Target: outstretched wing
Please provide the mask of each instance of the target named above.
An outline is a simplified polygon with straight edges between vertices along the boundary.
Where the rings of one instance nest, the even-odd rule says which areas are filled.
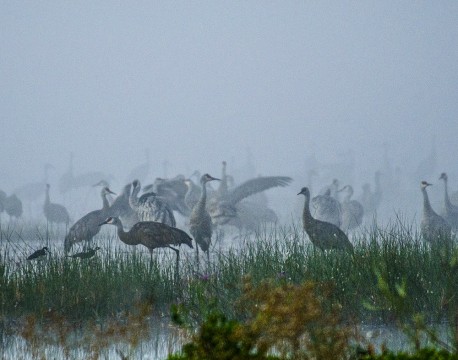
[[[270,176],[268,177],[260,177],[251,179],[245,182],[238,186],[234,189],[229,192],[227,199],[233,204],[237,203],[243,199],[251,195],[264,191],[273,187],[284,187],[290,184],[292,180],[290,177],[280,176]]]

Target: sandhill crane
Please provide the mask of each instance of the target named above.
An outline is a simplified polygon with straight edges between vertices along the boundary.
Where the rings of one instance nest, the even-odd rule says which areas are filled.
[[[129,198],[129,204],[136,214],[140,221],[153,221],[163,223],[170,226],[175,227],[176,223],[173,213],[165,201],[160,198],[153,192],[143,194],[139,199],[138,194],[141,188],[141,184],[137,179],[132,183],[133,187],[132,192]]]
[[[153,184],[144,187],[142,191],[147,192],[152,191],[158,195],[162,201],[165,201],[171,210],[179,212],[182,216],[189,216],[190,210],[185,203],[185,196],[187,191],[187,187],[185,183],[185,177],[182,175],[178,175],[173,178],[169,179],[160,178],[156,178]]]
[[[313,244],[322,250],[335,249],[353,251],[353,246],[343,231],[337,226],[331,223],[315,219],[310,212],[310,193],[308,187],[303,187],[298,195],[302,194],[305,198],[303,213],[303,226],[310,239]]]
[[[338,191],[341,192],[345,190],[348,191],[343,201],[341,206],[342,210],[342,219],[341,228],[346,231],[353,229],[361,225],[364,213],[363,207],[361,203],[355,200],[351,200],[353,193],[353,186],[347,185]]]
[[[444,219],[449,223],[454,230],[458,229],[458,206],[453,205],[450,200],[448,193],[448,177],[446,173],[442,173],[439,179],[443,180],[444,182],[444,206],[443,213],[441,214]]]
[[[122,221],[125,227],[129,229],[136,223],[140,221],[136,213],[131,207],[129,203],[129,199],[131,192],[132,184],[128,183],[130,184],[125,185],[121,194],[116,197],[112,203],[110,207],[110,214],[115,217],[119,217]]]
[[[43,179],[40,181],[28,183],[21,186],[13,190],[13,193],[17,195],[21,199],[25,202],[36,202],[39,198],[45,194],[45,186],[48,181],[48,176],[49,170],[55,168],[51,164],[47,163],[44,166],[44,172]]]
[[[27,260],[31,260],[39,258],[47,255],[47,253],[50,253],[48,247],[43,247],[42,249],[38,250],[37,250],[31,254],[31,255],[27,257]]]
[[[362,189],[363,189],[363,193],[359,199],[360,202],[363,206],[365,215],[371,215],[375,213],[380,205],[383,195],[380,178],[382,174],[377,170],[374,175],[375,188],[373,192],[371,191],[371,187],[369,183],[364,183]]]
[[[92,185],[94,187],[106,187],[110,188],[110,184],[105,180],[103,179]],[[111,207],[112,202],[113,204],[114,198],[111,194],[107,194],[107,199]]]
[[[90,241],[100,230],[99,224],[109,215],[110,207],[107,198],[108,193],[115,194],[109,188],[105,187],[101,190],[101,196],[103,201],[103,205],[102,209],[92,211],[87,214],[78,220],[70,229],[64,240],[64,249],[67,254],[73,245],[73,244],[84,241]]]
[[[318,195],[312,198],[311,203],[312,212],[315,219],[331,223],[339,227],[341,226],[342,220],[342,211],[341,206],[338,200],[331,196],[331,190],[332,189],[328,188],[324,195]]]
[[[425,181],[421,181],[421,190],[423,194],[423,215],[420,226],[421,232],[422,237],[428,242],[432,244],[437,244],[447,242],[450,240],[451,234],[451,226],[440,216],[432,209],[428,196],[426,189],[427,187],[433,185]]]
[[[288,185],[293,180],[289,177],[281,176],[270,176],[268,177],[259,177],[251,179],[228,191],[227,195],[220,199],[215,196],[209,199],[207,208],[212,219],[213,224],[218,225],[223,225],[228,223],[232,219],[237,216],[237,212],[236,205],[242,200],[254,194],[264,191],[273,187],[283,187]]]
[[[86,251],[81,252],[71,255],[67,256],[69,257],[74,258],[86,259],[91,258],[96,254],[97,250],[98,250],[102,249],[98,246],[93,249],[89,249]]]
[[[179,250],[171,246],[173,245],[180,246],[181,244],[185,244],[192,248],[192,238],[185,232],[179,229],[158,222],[144,221],[136,223],[128,232],[124,231],[122,223],[120,219],[116,217],[110,217],[98,225],[110,224],[117,226],[117,235],[122,242],[128,245],[142,245],[148,248],[151,253],[155,248],[166,247],[172,249],[176,254],[176,277],[179,273]]]
[[[46,218],[49,223],[57,223],[55,224],[64,223],[68,226],[70,219],[67,209],[62,205],[54,203],[51,203],[50,198],[50,185],[46,183],[46,191],[45,202],[43,208],[44,214]]]
[[[13,194],[5,198],[4,203],[5,212],[10,216],[10,220],[13,217],[17,218],[21,216],[23,212],[22,202],[21,201],[16,195],[17,194]]]
[[[206,203],[207,195],[206,184],[211,181],[220,179],[215,178],[208,174],[203,174],[200,180],[202,188],[200,199],[193,208],[189,220],[189,224],[190,232],[197,244],[196,249],[196,255],[197,263],[199,263],[199,253],[198,248],[200,247],[207,255],[207,259],[209,264],[209,248],[211,243],[212,231],[212,220],[206,208]]]

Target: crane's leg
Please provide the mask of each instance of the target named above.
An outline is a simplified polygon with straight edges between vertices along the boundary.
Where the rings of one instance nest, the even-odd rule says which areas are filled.
[[[199,246],[196,242],[196,259],[197,267],[197,271],[199,271]]]
[[[180,257],[179,250],[170,246],[168,247],[174,251],[175,251],[176,255],[175,275],[175,281],[177,284],[179,277],[179,259]]]

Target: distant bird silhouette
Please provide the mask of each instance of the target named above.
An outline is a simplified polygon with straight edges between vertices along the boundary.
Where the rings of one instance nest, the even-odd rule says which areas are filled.
[[[449,223],[454,230],[458,229],[458,206],[453,205],[450,200],[448,193],[448,177],[446,173],[442,173],[439,179],[443,180],[444,182],[444,206],[442,214],[441,214],[444,219]]]
[[[218,180],[220,179],[215,178],[208,174],[203,174],[200,181],[202,189],[200,198],[196,205],[193,208],[189,220],[189,224],[190,232],[197,244],[196,249],[196,255],[197,263],[199,260],[199,253],[198,248],[200,247],[207,255],[207,259],[209,262],[209,248],[211,243],[212,231],[212,220],[206,208],[207,192],[206,185],[209,181]]]
[[[303,213],[303,227],[313,244],[322,250],[335,249],[353,251],[353,246],[344,232],[337,226],[333,224],[315,219],[311,214],[309,206],[310,204],[310,193],[308,187],[303,187],[298,195],[302,194],[305,198]]]
[[[103,205],[102,209],[92,211],[87,214],[78,220],[70,229],[64,241],[64,249],[67,254],[73,245],[73,244],[84,241],[90,241],[100,230],[99,224],[109,215],[110,208],[106,197],[108,193],[115,194],[109,188],[105,187],[101,191],[101,196],[103,201]]]
[[[15,195],[17,194],[13,194],[9,196],[4,200],[4,207],[6,212],[10,217],[10,219],[14,217],[18,218],[22,215],[23,211],[23,208],[21,200]]]
[[[311,199],[311,205],[312,213],[315,219],[331,223],[339,227],[341,226],[342,220],[342,211],[341,206],[338,200],[331,196],[331,190],[332,189],[328,188],[324,195],[318,195]]]
[[[31,260],[36,259],[41,257],[46,256],[47,253],[49,253],[49,251],[48,247],[43,247],[42,249],[38,250],[37,250],[31,254],[31,255],[27,257],[27,260]]]
[[[426,189],[428,186],[433,185],[425,181],[421,181],[421,190],[423,194],[423,216],[420,224],[421,234],[424,239],[428,242],[432,244],[437,244],[447,242],[450,240],[451,234],[451,226],[440,216],[432,209],[428,196]]]
[[[351,230],[357,227],[362,224],[363,217],[364,211],[363,207],[361,203],[355,200],[351,200],[353,193],[353,189],[351,185],[347,185],[338,191],[341,192],[346,190],[347,193],[341,205],[342,213],[342,219],[341,228],[345,231]]]
[[[148,248],[150,252],[157,248],[166,247],[172,249],[176,254],[176,276],[179,272],[179,250],[171,246],[173,245],[180,246],[181,244],[185,244],[192,248],[192,238],[185,232],[179,229],[158,222],[144,221],[136,223],[128,232],[124,231],[122,223],[120,219],[116,217],[110,217],[98,225],[100,226],[107,224],[115,225],[117,228],[117,233],[120,240],[127,245],[142,245]]]
[[[129,203],[131,207],[136,214],[140,221],[153,221],[162,223],[174,227],[177,225],[172,211],[165,201],[164,201],[153,192],[143,194],[139,199],[138,194],[141,188],[141,183],[136,179],[132,184],[133,188],[129,199]]]
[[[45,202],[43,208],[44,214],[48,222],[57,224],[62,223],[66,224],[68,226],[70,219],[67,209],[62,205],[54,203],[51,203],[50,198],[50,185],[46,183],[46,189]]]
[[[48,181],[48,174],[50,169],[55,169],[52,165],[48,163],[44,165],[44,175],[42,180],[37,182],[28,183],[14,189],[13,192],[15,194],[22,200],[26,202],[36,202],[41,196],[45,194],[45,186]]]
[[[365,183],[362,188],[363,188],[363,193],[359,199],[360,202],[363,206],[365,215],[373,215],[377,210],[382,200],[383,194],[380,180],[381,174],[378,170],[374,175],[375,187],[374,192],[371,191],[371,187],[369,183]]]
[[[86,259],[91,258],[96,254],[96,251],[102,249],[99,247],[95,247],[97,248],[86,250],[88,251],[81,252],[71,255],[67,256],[69,257],[74,258]]]

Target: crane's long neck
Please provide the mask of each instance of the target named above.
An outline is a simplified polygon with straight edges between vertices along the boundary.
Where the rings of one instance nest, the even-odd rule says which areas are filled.
[[[107,193],[104,191],[102,191],[102,195],[103,205],[102,210],[108,210],[109,206],[110,207],[107,197]]]
[[[445,177],[444,179],[443,178],[444,182],[445,191],[444,193],[445,207],[448,208],[452,207],[452,205],[449,197],[448,190],[448,181]]]
[[[310,207],[310,198],[309,196],[305,196],[305,199],[303,211],[303,219],[304,225],[310,222],[313,218],[310,212],[309,205]]]
[[[429,214],[433,212],[426,189],[427,188],[422,188],[423,197],[424,199],[424,203],[423,210],[425,214]]]
[[[50,204],[50,200],[49,189],[47,186],[46,190],[45,201],[45,206]]]
[[[136,237],[129,236],[129,233],[124,231],[121,221],[117,221],[115,224],[115,225],[117,228],[117,234],[120,240],[124,243],[128,245],[137,245],[140,243],[134,238]]]
[[[206,203],[207,193],[206,188],[206,184],[204,181],[202,184],[202,190],[201,195],[198,202],[197,201],[196,207],[200,209],[205,209]]]
[[[221,180],[218,190],[218,195],[221,196],[221,197],[226,195],[227,193],[227,176],[226,169],[226,165],[225,163],[223,164]]]
[[[131,195],[129,197],[129,203],[132,208],[134,208],[138,207],[139,203],[138,196],[139,190],[140,192],[140,187],[137,186],[133,188],[132,191]]]

